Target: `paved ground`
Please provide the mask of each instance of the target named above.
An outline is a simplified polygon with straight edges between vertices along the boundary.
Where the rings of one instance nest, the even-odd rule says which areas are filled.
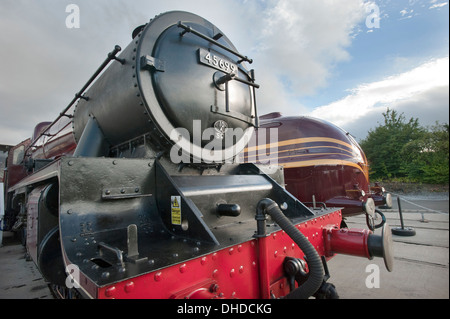
[[[5,232],[3,239],[3,245],[0,249],[0,299],[54,299],[46,283],[32,261],[27,261],[25,257],[25,248],[9,233]]]
[[[393,236],[394,244],[394,271],[390,273],[385,270],[384,263],[381,258],[370,260],[358,257],[340,255],[333,258],[328,264],[331,276],[330,282],[336,285],[340,299],[424,299],[428,298],[439,299],[449,299],[449,199],[418,199],[405,197],[401,202],[405,226],[412,227],[416,230],[416,235],[412,237]],[[32,262],[25,259],[25,248],[12,238],[10,233],[4,233],[3,247],[0,247],[0,299],[49,299],[53,298],[45,282]],[[388,222],[391,227],[401,226],[395,197],[393,210],[384,210]],[[350,228],[366,228],[364,216],[357,216],[348,219],[347,223]],[[367,280],[372,287],[378,283],[375,278],[376,273],[372,265],[377,265],[379,270],[379,288],[369,288],[365,285]]]
[[[358,257],[340,255],[332,259],[329,263],[331,277],[329,281],[336,285],[340,299],[449,299],[449,200],[429,200],[405,198],[401,203],[404,226],[415,228],[416,236],[408,237],[393,235],[394,247],[394,269],[392,273],[387,271],[381,258],[370,260]],[[388,222],[391,227],[400,227],[400,220],[395,197],[393,210],[384,210]],[[350,228],[365,228],[365,217],[357,216],[348,219],[347,223]],[[366,284],[366,279],[370,286],[375,286],[374,271],[371,264],[377,265],[379,269],[379,288],[374,287],[368,288]]]

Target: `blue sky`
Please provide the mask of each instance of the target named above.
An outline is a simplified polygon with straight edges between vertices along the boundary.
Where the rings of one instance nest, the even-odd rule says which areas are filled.
[[[367,135],[368,130],[382,123],[382,113],[389,107],[405,114],[405,118],[417,117],[422,125],[430,125],[437,121],[448,122],[449,96],[448,90],[449,4],[444,0],[193,0],[128,0],[0,0],[0,135],[0,144],[16,144],[30,136],[36,123],[53,120],[83,85],[116,44],[127,47],[133,29],[161,12],[176,10],[190,11],[204,17],[216,25],[227,35],[240,51],[256,61],[250,66],[255,69],[257,82],[262,85],[257,94],[259,115],[279,110],[286,115],[304,115],[317,117],[335,123],[351,133],[359,140]],[[65,23],[67,17],[66,6],[76,4],[80,10],[80,28],[68,29]],[[380,27],[369,29],[365,23],[374,5],[380,12]]]
[[[363,82],[372,82],[397,73],[405,72],[435,57],[443,57],[448,56],[448,41],[449,35],[448,26],[448,3],[444,1],[434,3],[443,5],[430,9],[434,5],[428,1],[421,1],[398,0],[394,1],[374,1],[380,7],[380,28],[367,29],[364,21],[360,24],[360,29],[348,49],[351,56],[350,60],[339,64],[331,78],[330,85],[308,99],[308,106],[313,107],[318,106],[318,103],[329,103],[344,96],[346,89],[353,88]]]
[[[315,94],[301,99],[309,109],[315,109],[311,113],[319,118],[321,114],[317,108],[341,100],[349,102],[349,96],[357,94],[355,90],[362,85],[368,86],[375,83],[381,84],[389,78],[391,84],[400,83],[404,88],[397,91],[392,98],[375,101],[366,114],[349,122],[341,120],[333,119],[335,123],[339,124],[356,136],[358,140],[364,138],[367,127],[374,128],[378,123],[382,123],[381,111],[389,107],[405,114],[407,120],[411,117],[418,118],[420,123],[425,126],[431,125],[438,121],[442,124],[448,121],[448,87],[449,7],[447,1],[404,0],[402,1],[373,1],[380,9],[380,27],[369,29],[365,27],[365,20],[361,23],[348,50],[350,59],[337,65],[327,86],[321,89]],[[416,83],[416,89],[406,88],[409,82],[412,86],[415,79],[411,78],[406,82],[406,75],[414,70],[418,77],[423,76],[424,80],[428,76],[440,79],[437,84],[429,86],[425,83]],[[434,68],[430,65],[429,72],[422,73],[420,68],[425,69],[425,64],[434,62],[438,64]],[[436,70],[438,74],[432,75],[431,70]]]

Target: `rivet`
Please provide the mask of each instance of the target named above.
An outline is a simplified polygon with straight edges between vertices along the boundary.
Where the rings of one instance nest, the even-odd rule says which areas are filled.
[[[274,257],[277,257],[278,253],[278,251],[275,251],[274,253]]]
[[[238,251],[241,252],[242,250],[242,245],[238,245]]]
[[[185,273],[187,270],[187,266],[188,265],[184,264],[180,266],[179,270],[181,273]]]
[[[75,163],[73,161],[69,161],[68,164],[70,166],[71,166]]]
[[[240,266],[239,271],[239,273],[243,273],[244,271],[244,267],[242,266]]]
[[[132,292],[134,290],[135,286],[134,282],[130,282],[126,284],[124,288],[125,292],[128,293]]]
[[[201,257],[201,265],[205,265],[207,262],[207,257],[203,257],[202,259]]]
[[[218,277],[218,273],[219,273],[218,269],[215,269],[213,272],[213,278],[217,278]]]
[[[231,269],[230,273],[230,277],[233,277],[235,274],[235,269]]]
[[[113,297],[115,295],[116,291],[117,291],[115,286],[111,287],[110,287],[105,290],[105,295],[108,297]]]
[[[229,255],[232,255],[234,253],[234,249],[232,248],[230,248],[229,251]]]
[[[162,274],[161,272],[157,272],[154,276],[154,280],[158,282],[162,280]]]

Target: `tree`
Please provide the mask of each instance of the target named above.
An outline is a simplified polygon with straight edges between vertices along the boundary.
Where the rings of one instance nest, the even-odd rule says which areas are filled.
[[[419,138],[406,144],[403,148],[402,154],[406,160],[404,164],[404,169],[410,179],[415,181],[419,181],[427,183],[436,183],[441,184],[448,183],[449,175],[449,125],[437,123],[433,126]]]
[[[424,134],[425,130],[419,126],[418,119],[411,118],[407,123],[403,114],[399,114],[394,110],[389,109],[383,114],[384,118],[384,125],[378,126],[374,130],[370,130],[366,139],[362,140],[360,144],[364,151],[369,161],[371,178],[376,179],[387,179],[407,177],[408,173],[405,170],[405,163],[404,154],[402,151],[404,146],[419,138]]]
[[[364,151],[369,162],[370,168],[370,175],[372,179],[401,179],[414,182],[448,184],[449,180],[449,124],[439,124],[438,122],[433,126],[427,129],[420,126],[417,118],[412,118],[407,122],[403,114],[399,114],[394,110],[388,108],[384,115],[384,124],[377,127],[373,130],[369,131],[367,138],[361,141],[360,144]]]

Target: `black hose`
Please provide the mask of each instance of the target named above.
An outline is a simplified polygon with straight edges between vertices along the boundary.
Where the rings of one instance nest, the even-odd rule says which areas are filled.
[[[324,270],[321,258],[314,247],[309,241],[290,221],[282,212],[276,203],[270,199],[262,199],[258,205],[258,213],[263,211],[272,217],[272,218],[292,239],[304,253],[309,267],[309,275],[306,281],[296,289],[285,296],[288,299],[306,299],[314,294],[322,285],[324,277]]]

